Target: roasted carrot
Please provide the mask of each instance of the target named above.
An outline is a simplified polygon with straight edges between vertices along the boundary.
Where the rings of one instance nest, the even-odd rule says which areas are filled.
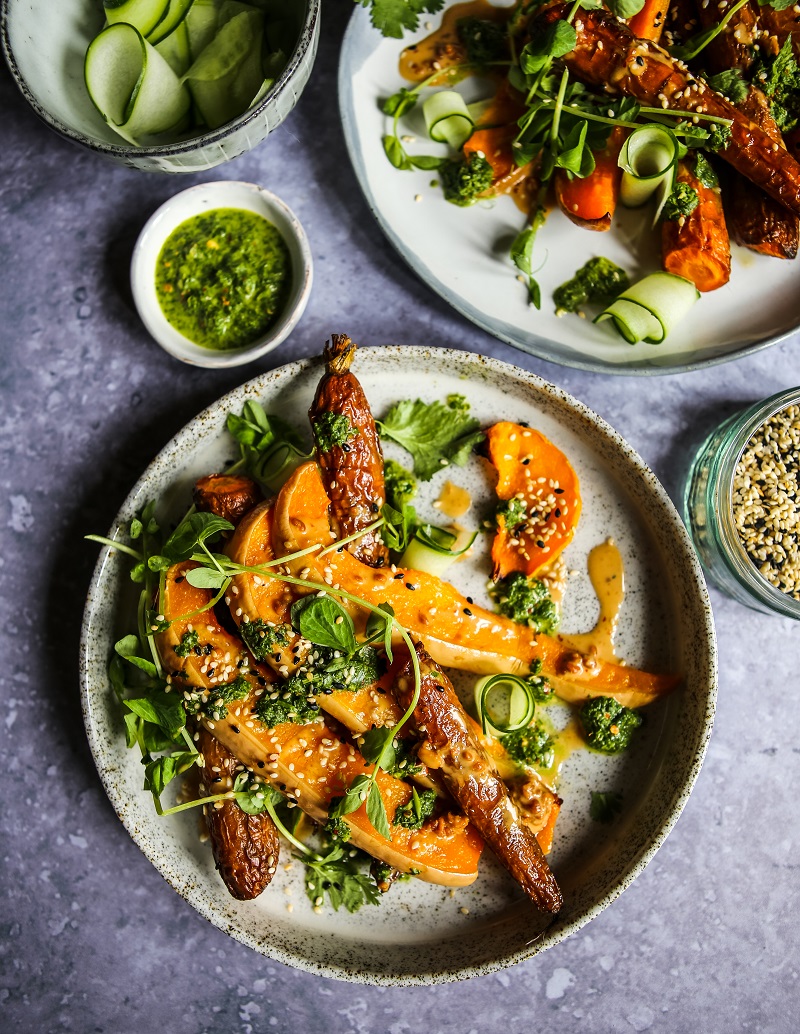
[[[719,186],[710,186],[699,177],[686,160],[678,163],[677,183],[686,185],[697,192],[698,203],[694,210],[676,220],[664,219],[662,226],[662,262],[665,270],[693,282],[700,292],[709,292],[726,284],[730,278],[731,265],[729,237],[724,216]]]
[[[667,13],[671,0],[645,0],[644,5],[640,11],[628,20],[628,24],[631,31],[638,38],[651,40],[658,43],[665,26]]]
[[[338,538],[344,538],[363,531],[376,520],[385,501],[384,466],[380,440],[372,413],[362,387],[350,368],[357,347],[346,334],[333,334],[324,351],[326,370],[319,383],[309,414],[317,446],[317,456],[327,494],[331,502],[331,522]],[[369,531],[346,547],[365,563],[378,567],[388,562],[388,551],[378,531]]]
[[[622,172],[617,160],[625,138],[625,131],[616,126],[609,136],[607,144],[603,150],[594,152],[595,170],[586,178],[570,177],[565,170],[557,169],[555,181],[556,197],[560,208],[571,221],[585,229],[603,231],[610,229],[612,218],[618,201]]]
[[[800,163],[787,152],[774,149],[774,142],[768,134],[718,93],[694,77],[683,64],[649,41],[636,39],[627,27],[608,12],[599,9],[583,11],[575,23],[577,42],[573,50],[564,56],[564,62],[570,72],[585,84],[614,89],[649,105],[663,105],[686,112],[691,117],[700,106],[703,114],[730,120],[731,141],[718,152],[719,156],[793,213],[800,216]],[[570,5],[558,3],[542,12],[532,27],[533,32],[540,31],[569,14]]]
[[[538,431],[508,422],[499,422],[487,432],[488,458],[497,471],[498,479],[496,490],[500,500],[511,500],[513,507],[500,510],[497,520],[498,528],[492,547],[493,577],[499,579],[514,571],[521,571],[530,576],[557,558],[573,537],[581,513],[581,499],[577,475],[565,455]]]
[[[202,477],[194,484],[193,501],[199,511],[208,511],[236,525],[242,517],[260,501],[262,494],[257,485],[248,477],[241,475],[214,474]]]
[[[419,694],[411,721],[416,730],[425,737],[427,751],[436,758],[436,767],[453,797],[528,897],[543,911],[558,914],[563,904],[562,894],[546,861],[540,843],[524,822],[498,774],[495,764],[474,733],[461,703],[446,675],[418,644],[416,650],[421,677]],[[399,700],[406,707],[410,706],[415,688],[410,658],[399,671],[396,684]]]

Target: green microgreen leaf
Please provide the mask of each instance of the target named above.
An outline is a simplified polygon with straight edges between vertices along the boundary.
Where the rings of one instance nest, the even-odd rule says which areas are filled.
[[[139,640],[137,636],[131,634],[124,637],[114,645],[115,652],[127,662],[143,671],[152,677],[156,677],[158,673],[155,664],[150,660],[141,656],[141,648]]]
[[[163,556],[167,561],[167,566],[188,559],[206,543],[212,541],[224,532],[232,531],[234,527],[229,521],[207,512],[194,512],[180,523],[164,545]]]

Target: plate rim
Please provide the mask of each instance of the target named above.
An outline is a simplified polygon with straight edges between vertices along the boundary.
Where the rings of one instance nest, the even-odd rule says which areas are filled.
[[[99,591],[113,550],[103,545],[91,578],[82,620],[79,655],[81,706],[89,747],[105,793],[124,828],[152,865],[189,905],[220,930],[261,954],[304,971],[348,982],[380,986],[423,986],[441,984],[494,973],[539,954],[582,928],[613,902],[642,873],[669,835],[688,801],[704,762],[712,731],[718,687],[718,658],[713,616],[702,569],[678,511],[660,481],[625,439],[588,406],[556,385],[531,372],[504,361],[465,350],[425,346],[391,345],[359,348],[361,357],[396,356],[400,361],[418,365],[424,353],[478,370],[488,369],[495,374],[509,376],[533,389],[535,394],[548,396],[589,423],[625,460],[647,484],[648,496],[654,496],[662,514],[670,520],[676,543],[682,550],[705,621],[697,633],[697,643],[704,643],[703,664],[708,673],[704,719],[696,734],[697,749],[683,783],[674,789],[663,809],[666,814],[649,842],[630,859],[624,871],[602,897],[578,916],[555,922],[529,944],[494,959],[447,970],[415,974],[374,972],[317,961],[299,952],[260,940],[237,925],[235,917],[222,914],[212,900],[160,863],[147,841],[146,829],[141,829],[127,816],[123,799],[101,759],[108,743],[102,740],[91,713],[93,689],[89,661],[89,640],[97,619],[96,608],[101,605]],[[284,377],[289,385],[318,361],[308,357],[266,371],[223,394],[188,421],[157,453],[125,496],[107,536],[114,538],[150,478],[191,437],[197,425],[264,391],[271,380]]]
[[[381,231],[394,249],[421,282],[441,298],[452,308],[486,333],[526,354],[558,366],[614,376],[638,377],[665,376],[714,367],[758,352],[785,341],[800,330],[800,320],[793,326],[775,335],[765,337],[723,355],[675,364],[631,366],[624,364],[613,364],[569,354],[559,359],[538,349],[539,341],[546,347],[557,342],[533,333],[537,348],[530,348],[512,335],[497,329],[489,318],[460,298],[423,265],[392,229],[377,203],[369,184],[361,153],[357,145],[355,119],[350,116],[354,106],[345,102],[352,96],[352,78],[357,70],[347,58],[355,35],[364,20],[369,18],[368,12],[357,6],[351,14],[342,40],[337,75],[337,92],[340,118],[347,151],[360,191]],[[376,33],[376,45],[383,40]]]

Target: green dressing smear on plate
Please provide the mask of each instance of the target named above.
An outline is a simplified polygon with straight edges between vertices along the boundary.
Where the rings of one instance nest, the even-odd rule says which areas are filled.
[[[258,214],[242,209],[220,208],[184,221],[168,237],[159,255],[156,271],[156,291],[162,311],[171,325],[194,343],[213,350],[230,350],[249,345],[265,334],[279,317],[285,305],[291,284],[291,260],[286,242],[274,225]]]

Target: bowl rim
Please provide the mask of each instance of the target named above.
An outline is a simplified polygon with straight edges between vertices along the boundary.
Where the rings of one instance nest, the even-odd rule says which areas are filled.
[[[164,351],[186,364],[211,368],[228,368],[252,362],[280,345],[293,330],[306,308],[313,281],[313,260],[308,238],[302,224],[290,207],[278,196],[256,183],[225,179],[201,183],[177,192],[160,205],[143,226],[134,245],[130,267],[131,288],[137,313],[149,335]],[[164,317],[163,326],[149,317],[145,308],[146,300],[158,297],[153,289],[153,270],[148,259],[154,250],[158,253],[167,237],[175,229],[166,218],[175,209],[182,206],[186,211],[176,226],[195,215],[218,208],[237,208],[236,199],[244,194],[252,195],[270,213],[277,210],[291,235],[281,226],[277,227],[290,250],[299,252],[299,268],[292,268],[291,289],[284,310],[266,333],[247,345],[228,350],[208,349],[184,336]],[[203,205],[204,199],[212,200],[209,206]],[[181,341],[172,341],[173,334]]]
[[[305,0],[306,10],[298,41],[286,66],[271,89],[259,103],[217,129],[173,144],[149,145],[112,144],[91,138],[69,126],[44,108],[32,93],[15,60],[9,34],[9,9],[14,0],[0,0],[0,44],[11,75],[25,99],[39,118],[62,136],[97,153],[116,159],[124,159],[128,157],[168,158],[190,153],[225,140],[233,132],[251,123],[286,90],[312,42],[319,19],[321,0]]]

